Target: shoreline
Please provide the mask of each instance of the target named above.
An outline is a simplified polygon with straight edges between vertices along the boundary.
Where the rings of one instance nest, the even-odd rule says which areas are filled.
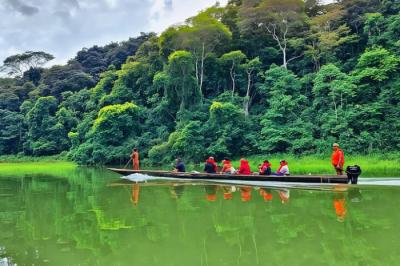
[[[279,154],[269,156],[263,155],[256,155],[245,157],[249,162],[252,172],[258,172],[258,166],[263,160],[268,159],[272,164],[272,170],[275,171],[278,166],[281,159],[288,160],[290,170],[292,174],[306,175],[313,174],[334,174],[333,168],[330,164],[330,155],[308,155],[298,156],[286,154]],[[66,169],[70,170],[80,166],[74,162],[69,160],[62,156],[34,157],[0,156],[0,174],[17,171],[19,172],[36,173],[45,172],[57,165],[58,170]],[[369,155],[361,155],[347,156],[345,166],[358,164],[363,170],[361,177],[400,177],[400,157],[396,154],[371,154]],[[173,164],[164,164],[160,166],[150,165],[145,160],[142,164],[142,169],[156,169],[169,170]],[[187,171],[197,170],[201,171],[204,163],[187,163]],[[238,169],[240,162],[240,158],[235,158],[231,161],[235,169]],[[106,164],[100,167],[108,167]],[[100,166],[86,166],[89,167],[98,167]],[[18,165],[18,169],[14,168]],[[120,168],[124,167],[121,164]]]

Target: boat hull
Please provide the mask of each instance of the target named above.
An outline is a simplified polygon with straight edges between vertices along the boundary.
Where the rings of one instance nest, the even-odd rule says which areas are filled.
[[[128,169],[108,168],[108,170],[112,171],[119,174],[126,176],[132,174],[142,174],[151,176],[156,177],[164,177],[180,179],[190,179],[213,180],[230,180],[253,181],[264,181],[287,182],[310,183],[335,183],[348,184],[348,176],[326,175],[301,175],[279,176],[268,176],[255,174],[251,175],[242,175],[236,174],[232,175],[226,174],[218,174],[196,173],[187,172],[183,173],[167,171],[151,170],[132,170]]]

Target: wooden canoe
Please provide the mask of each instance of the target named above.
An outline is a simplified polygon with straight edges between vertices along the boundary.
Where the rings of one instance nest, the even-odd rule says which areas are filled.
[[[264,181],[287,182],[312,183],[348,183],[348,176],[326,175],[301,175],[279,176],[268,176],[255,174],[249,175],[244,175],[236,174],[232,175],[226,174],[218,174],[196,173],[187,172],[183,173],[177,172],[154,170],[133,170],[129,169],[107,168],[116,173],[126,176],[132,174],[142,174],[151,176],[156,177],[164,177],[180,179],[190,179],[213,180],[230,180],[253,181]]]

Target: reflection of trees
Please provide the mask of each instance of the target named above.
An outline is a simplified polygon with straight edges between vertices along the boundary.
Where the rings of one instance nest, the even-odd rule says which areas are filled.
[[[140,203],[135,207],[132,203],[132,186],[106,187],[113,175],[100,170],[82,168],[65,177],[51,178],[44,176],[25,177],[10,179],[0,179],[0,242],[4,247],[0,256],[10,258],[19,265],[48,263],[54,265],[97,264],[106,265],[134,263],[138,265],[170,264],[187,265],[200,264],[207,265],[252,265],[275,264],[313,265],[328,261],[332,264],[340,264],[344,261],[355,261],[364,264],[395,264],[400,257],[397,252],[399,235],[395,229],[400,216],[397,212],[393,212],[394,204],[392,200],[399,193],[395,189],[363,191],[362,200],[351,200],[350,195],[359,196],[359,192],[343,191],[347,204],[347,213],[344,222],[338,222],[332,203],[334,192],[290,190],[290,204],[282,204],[276,190],[272,190],[273,199],[266,202],[259,191],[251,191],[251,200],[243,202],[240,187],[232,195],[232,199],[224,200],[225,188],[209,187],[208,192],[217,193],[217,201],[207,201],[205,186],[140,186]],[[391,255],[382,258],[382,253]]]

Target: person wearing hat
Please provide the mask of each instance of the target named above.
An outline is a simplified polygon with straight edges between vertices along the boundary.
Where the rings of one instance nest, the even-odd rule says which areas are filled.
[[[333,166],[336,171],[337,175],[343,175],[343,170],[345,161],[344,157],[344,153],[340,148],[338,143],[334,143],[333,146],[333,151],[331,161]]]

